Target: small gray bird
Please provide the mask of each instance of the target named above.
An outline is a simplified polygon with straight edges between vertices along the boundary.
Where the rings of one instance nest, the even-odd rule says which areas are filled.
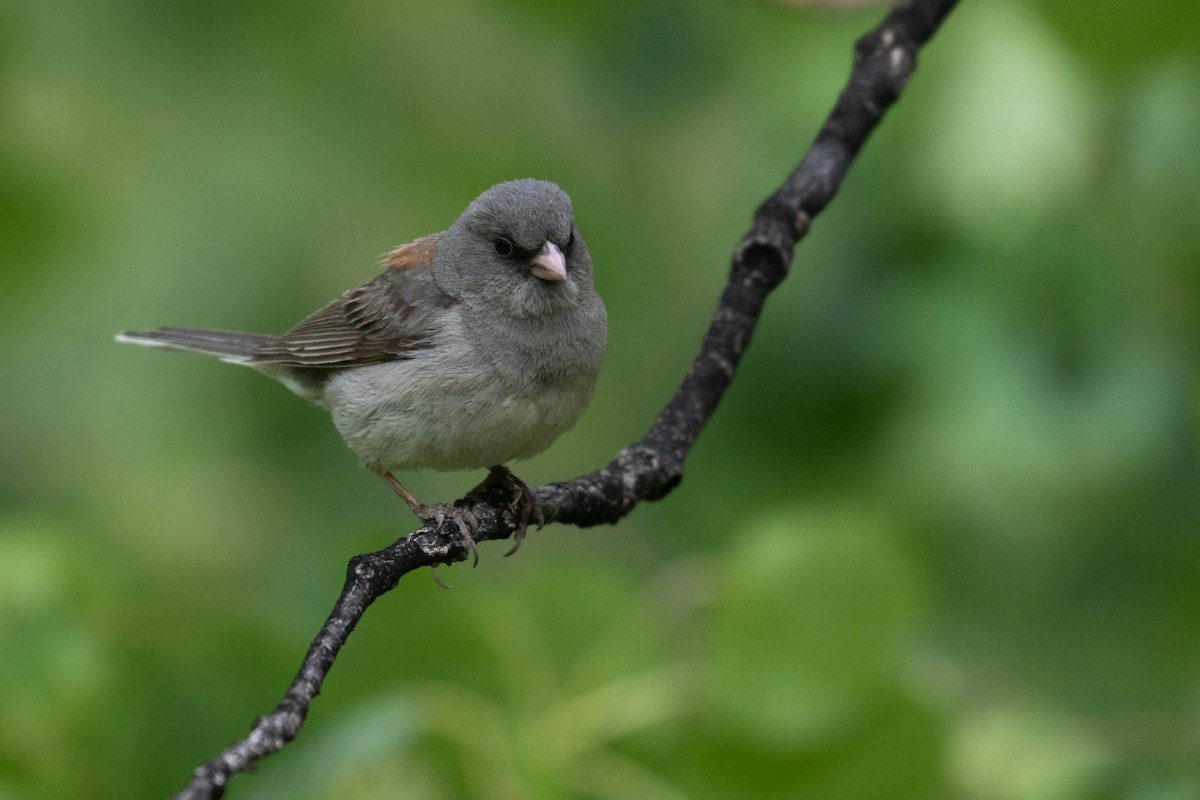
[[[471,547],[472,515],[454,506],[421,504],[394,476],[393,471],[490,469],[488,481],[501,481],[511,488],[522,512],[512,552],[518,548],[536,506],[531,491],[503,465],[542,452],[575,423],[591,399],[605,349],[607,325],[605,306],[593,287],[592,263],[575,227],[571,199],[554,183],[525,179],[494,185],[473,201],[447,231],[420,238],[389,253],[384,273],[328,304],[280,336],[169,327],[119,334],[116,340],[150,346],[199,351],[259,370],[330,413],[337,430],[366,467],[381,476],[421,520],[441,525],[451,518]]]

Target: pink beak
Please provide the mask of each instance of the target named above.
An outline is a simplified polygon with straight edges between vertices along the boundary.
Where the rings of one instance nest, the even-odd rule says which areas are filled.
[[[559,247],[550,241],[546,241],[542,248],[531,260],[531,271],[534,276],[546,281],[563,281],[566,277],[566,265],[564,255]]]

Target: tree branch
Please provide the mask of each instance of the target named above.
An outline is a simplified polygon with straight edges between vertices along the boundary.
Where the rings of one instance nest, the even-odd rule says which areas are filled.
[[[660,499],[679,484],[686,456],[730,382],[753,333],[767,295],[786,277],[796,243],[807,234],[812,220],[831,201],[861,146],[899,95],[916,66],[916,56],[958,0],[899,0],[884,20],[856,43],[852,72],[835,105],[800,163],[787,179],[755,212],[753,225],[734,250],[729,278],[699,352],[682,384],[643,437],[621,451],[606,467],[565,482],[545,485],[534,492],[546,520],[583,527],[619,521],[640,502]],[[340,597],[311,646],[296,677],[273,712],[256,720],[249,736],[198,768],[179,800],[219,798],[232,775],[251,770],[294,738],[342,645],[372,602],[396,586],[401,576],[415,569],[467,559],[468,551],[461,542],[424,527],[375,553],[352,558]],[[476,540],[508,538],[515,531],[517,522],[506,489],[491,487],[456,503],[470,508],[479,523]]]

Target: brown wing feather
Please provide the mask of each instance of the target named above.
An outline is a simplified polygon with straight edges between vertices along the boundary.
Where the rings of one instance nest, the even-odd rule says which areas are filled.
[[[432,234],[396,249],[386,259],[389,270],[363,286],[349,291],[303,320],[283,335],[255,349],[254,362],[309,367],[344,367],[407,358],[427,344],[432,320],[440,305],[427,302],[416,305],[406,297],[405,286],[432,282],[432,262],[440,234]]]

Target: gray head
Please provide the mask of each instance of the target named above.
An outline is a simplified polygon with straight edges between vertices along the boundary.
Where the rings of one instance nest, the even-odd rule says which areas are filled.
[[[573,306],[582,293],[592,293],[592,270],[586,247],[575,229],[572,204],[567,194],[554,184],[529,178],[498,184],[485,191],[468,206],[439,243],[435,259],[435,277],[442,290],[467,302],[497,306],[513,317],[537,317]]]

